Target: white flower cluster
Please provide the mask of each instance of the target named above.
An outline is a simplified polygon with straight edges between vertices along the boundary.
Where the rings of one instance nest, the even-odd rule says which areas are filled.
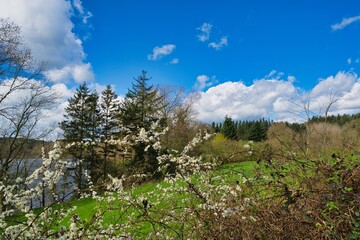
[[[100,194],[90,181],[87,193],[82,194],[82,200],[89,198],[96,200],[94,208],[89,209],[89,218],[81,218],[76,211],[76,207],[72,208],[49,206],[39,213],[30,210],[27,204],[31,198],[42,196],[44,190],[53,193],[56,200],[56,184],[64,173],[64,169],[68,167],[67,162],[61,159],[62,151],[59,144],[55,143],[54,148],[47,156],[43,152],[43,161],[41,166],[25,179],[20,178],[16,179],[16,183],[34,184],[34,188],[15,191],[16,186],[4,186],[0,180],[0,191],[6,192],[5,199],[12,207],[0,214],[0,227],[4,230],[3,235],[9,239],[39,239],[43,238],[70,239],[133,239],[137,236],[139,238],[156,239],[164,238],[173,239],[184,238],[192,240],[194,229],[204,225],[206,215],[213,216],[222,220],[242,214],[247,207],[252,204],[251,200],[243,197],[243,190],[241,185],[231,184],[227,182],[220,173],[214,176],[212,169],[217,166],[216,161],[204,162],[201,156],[191,156],[194,147],[213,136],[205,132],[199,132],[193,140],[180,152],[174,151],[158,156],[159,171],[165,174],[164,182],[158,183],[155,188],[148,191],[139,191],[134,185],[126,187],[126,181],[131,178],[140,179],[147,175],[141,174],[119,178],[108,176],[108,183]],[[158,132],[158,124],[154,123],[149,131],[142,128],[137,136],[128,135],[120,140],[111,139],[108,143],[129,146],[135,143],[144,143],[155,150],[161,150],[160,138],[168,129]],[[5,217],[14,215],[16,213],[24,213],[27,221],[11,226],[7,225]],[[75,146],[85,146],[92,143],[70,143],[67,148]],[[151,229],[147,236],[140,235],[145,226]],[[238,176],[241,184],[247,180],[242,176]],[[51,226],[59,224],[58,231]],[[67,219],[66,227],[61,224]],[[169,167],[173,171],[168,171]],[[39,182],[43,184],[35,184]]]
[[[174,154],[170,153],[168,154],[164,154],[158,157],[159,167],[158,171],[161,171],[167,168],[171,165],[175,166],[177,175],[184,176],[191,174],[198,173],[205,170],[210,170],[217,166],[216,162],[203,162],[201,156],[190,156],[189,154],[197,145],[210,138],[212,135],[207,133],[199,132],[192,141],[191,141],[184,147],[183,151],[179,154]]]
[[[62,151],[59,143],[55,142],[53,150],[49,151],[47,158],[43,148],[43,154],[41,166],[33,171],[34,172],[24,179],[20,177],[17,178],[14,185],[10,185],[4,186],[3,182],[0,182],[0,188],[3,193],[5,198],[4,205],[10,207],[0,213],[0,226],[3,230],[3,237],[11,239],[34,239],[44,235],[45,228],[54,221],[54,216],[62,218],[66,215],[66,211],[60,214],[56,211],[52,211],[51,207],[45,207],[44,211],[40,212],[39,214],[35,214],[28,204],[33,199],[43,196],[45,191],[49,192],[54,197],[54,202],[58,202],[56,191],[56,185],[63,174],[68,164],[67,162],[61,159]],[[8,226],[4,217],[24,213],[27,220],[16,225]],[[20,183],[32,187],[21,188],[14,191]],[[55,232],[52,230],[46,229],[47,235]]]
[[[141,128],[138,134],[138,135],[133,136],[133,139],[135,143],[140,143],[138,142],[145,143],[146,145],[145,151],[149,151],[147,150],[151,147],[155,150],[160,150],[161,148],[160,138],[168,131],[168,128],[163,129],[161,132],[156,131],[159,127],[159,121],[157,121],[152,124],[149,131],[147,131],[143,128]]]

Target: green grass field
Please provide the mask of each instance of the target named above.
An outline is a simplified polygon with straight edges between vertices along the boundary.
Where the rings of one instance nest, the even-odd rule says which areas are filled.
[[[128,215],[133,215],[142,216],[144,212],[135,207],[129,208],[126,213],[114,210],[109,210],[106,202],[100,202],[90,197],[64,203],[64,204],[52,206],[52,209],[67,208],[76,206],[76,210],[72,213],[77,215],[84,222],[91,224],[97,219],[93,219],[93,217],[102,210],[106,210],[103,224],[106,225],[112,224],[115,222],[120,223],[126,221]],[[158,182],[152,182],[143,184],[131,190],[133,199],[140,198],[146,198],[150,203],[157,202],[156,207],[151,209],[152,212],[161,211],[175,204],[176,205],[181,206],[183,200],[191,195],[184,193],[176,195],[177,199],[174,200],[178,202],[169,202],[168,199],[156,199],[164,193],[162,193],[163,189],[170,189],[171,184],[163,181]],[[257,165],[256,162],[242,162],[223,165],[218,169],[211,172],[210,176],[214,179],[221,177],[223,181],[234,184],[242,178],[251,178],[254,174],[254,170]],[[71,216],[68,216],[50,228],[58,231],[62,226],[69,227]],[[14,225],[26,221],[26,217],[22,214],[8,219],[9,225]],[[137,234],[141,234],[146,235],[151,226],[144,222],[141,229],[137,229]],[[196,179],[200,176],[194,174],[191,178],[192,182],[196,183]],[[178,186],[186,187],[186,182],[177,182]],[[33,212],[38,213],[43,212],[43,209],[37,209]],[[118,204],[120,209],[121,202],[119,202],[114,205]],[[218,184],[216,180],[212,184]]]

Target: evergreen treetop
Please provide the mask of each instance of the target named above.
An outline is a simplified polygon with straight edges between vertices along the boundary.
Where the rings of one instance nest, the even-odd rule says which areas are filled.
[[[237,134],[237,130],[233,121],[231,118],[231,117],[226,116],[222,127],[221,129],[221,133],[227,138],[232,140],[236,140],[238,139]]]
[[[142,71],[142,74],[138,78],[134,78],[135,82],[132,84],[132,88],[128,90],[128,92],[121,106],[121,118],[124,125],[128,127],[132,130],[143,127],[147,129],[150,127],[152,122],[159,120],[160,116],[160,111],[163,107],[163,97],[159,95],[159,91],[152,86],[154,85],[148,85],[148,82],[151,78],[146,77],[146,71]]]

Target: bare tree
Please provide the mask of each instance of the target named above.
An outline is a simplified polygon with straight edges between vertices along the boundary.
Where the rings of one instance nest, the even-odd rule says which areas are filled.
[[[305,147],[301,147],[301,143],[299,146],[307,157],[309,152],[310,146],[310,137],[312,132],[315,132],[322,137],[321,144],[321,148],[324,149],[326,144],[328,132],[328,116],[331,108],[335,103],[341,99],[338,95],[338,92],[335,92],[331,89],[329,93],[329,100],[321,106],[320,105],[318,111],[313,111],[311,105],[311,93],[302,96],[297,94],[297,99],[294,101],[289,101],[296,106],[293,111],[289,110],[289,112],[303,119],[306,127],[305,132],[305,139],[304,143]],[[324,119],[324,127],[320,130],[316,129],[314,125],[311,122],[311,118],[314,116],[320,116],[323,115]]]
[[[194,106],[199,97],[197,94],[190,94],[186,97],[181,97],[176,105],[174,104],[169,110],[167,125],[169,129],[165,135],[163,141],[164,141],[164,145],[171,149],[177,150],[181,150],[190,140],[194,138],[201,124],[196,119],[197,114]],[[170,103],[170,105],[176,101],[170,101],[170,99],[174,99],[176,98],[171,98],[166,101]],[[175,96],[179,96],[177,93]]]
[[[335,103],[341,99],[342,98],[338,97],[338,92],[333,92],[333,90],[331,90],[329,94],[329,101],[326,106],[325,109],[324,114],[325,120],[325,124],[323,134],[323,149],[325,146],[327,138],[328,126],[328,115],[331,108]]]
[[[4,187],[15,184],[15,179],[26,176],[29,169],[29,162],[23,160],[29,157],[28,148],[33,139],[40,139],[44,137],[47,132],[37,128],[39,121],[44,115],[44,110],[48,109],[52,107],[56,96],[45,83],[42,73],[44,69],[45,64],[36,62],[31,53],[30,49],[25,48],[20,33],[20,27],[8,19],[4,19],[0,18],[0,182]],[[5,209],[3,188],[0,188],[0,213]],[[21,182],[17,181],[17,185],[20,186]]]
[[[180,106],[181,106],[181,101],[182,103],[184,97],[184,93],[183,89],[178,88],[171,86],[164,86],[160,88],[159,89],[160,95],[164,97],[162,98],[163,104],[163,108],[159,111],[161,111],[162,118],[169,120],[171,119],[171,116],[176,108]]]

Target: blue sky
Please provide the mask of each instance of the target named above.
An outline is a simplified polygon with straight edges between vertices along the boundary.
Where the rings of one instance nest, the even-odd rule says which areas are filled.
[[[94,15],[90,20],[92,27],[90,38],[84,42],[84,48],[88,56],[88,61],[92,63],[96,78],[101,83],[112,82],[118,86],[120,92],[128,87],[128,82],[144,68],[153,78],[153,83],[180,85],[191,91],[198,75],[216,76],[218,83],[241,80],[247,84],[251,84],[253,80],[261,78],[274,70],[296,77],[296,85],[305,89],[314,87],[319,78],[324,78],[341,70],[360,67],[348,64],[347,59],[360,57],[360,22],[355,22],[340,30],[334,32],[331,27],[345,18],[360,15],[360,1],[354,1],[157,1],[84,1],[83,5]],[[167,44],[172,44],[176,46],[172,53],[154,61],[148,60],[147,56],[152,53],[153,47],[160,47]],[[209,40],[201,43],[196,36],[202,32],[197,30],[204,22],[212,25]],[[211,42],[218,42],[227,35],[228,45],[217,50],[207,46]],[[169,64],[174,57],[179,59],[179,64]]]
[[[187,93],[196,93],[198,100],[194,106],[199,120],[205,122],[220,121],[227,115],[239,120],[250,120],[264,117],[279,121],[303,121],[300,103],[309,96],[311,110],[322,115],[332,96],[340,99],[331,108],[330,114],[350,114],[360,112],[360,41],[360,2],[356,0],[280,1],[232,1],[228,0],[218,1],[167,1],[123,0],[119,1],[73,0],[0,0],[0,17],[7,17],[22,27],[25,45],[31,48],[35,58],[48,61],[48,69],[45,73],[54,90],[62,94],[62,101],[51,117],[55,121],[61,120],[67,102],[78,85],[85,81],[100,92],[108,84],[113,85],[119,95],[124,96],[132,81],[144,69],[152,78],[151,83],[160,86],[169,85],[184,88]]]

